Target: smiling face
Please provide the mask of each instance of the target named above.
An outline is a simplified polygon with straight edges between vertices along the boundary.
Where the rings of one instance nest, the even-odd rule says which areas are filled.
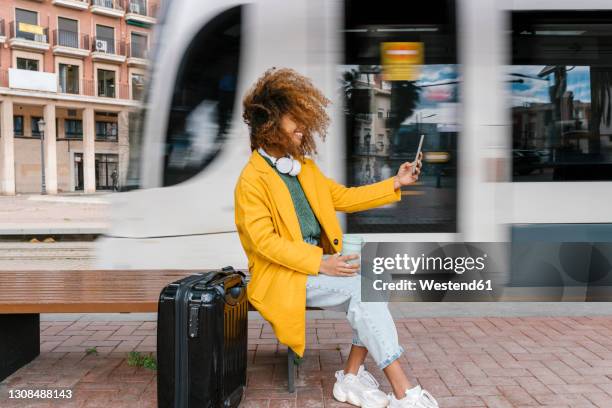
[[[251,150],[263,148],[269,153],[276,152],[279,156],[289,154],[300,161],[305,155],[312,155],[317,153],[317,146],[314,137],[318,136],[321,141],[325,140],[330,120],[325,108],[332,102],[315,86],[310,79],[289,68],[273,68],[267,70],[253,85],[246,94],[243,100],[243,119],[248,126],[250,134]]]
[[[280,126],[283,132],[290,137],[291,140],[297,148],[301,145],[303,137],[303,133],[299,127],[298,127],[297,123],[292,120],[290,116],[286,114],[282,116]]]

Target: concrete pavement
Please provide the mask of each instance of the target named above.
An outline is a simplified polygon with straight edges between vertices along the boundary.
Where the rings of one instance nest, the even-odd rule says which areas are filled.
[[[108,193],[97,193],[92,195],[75,194],[53,195],[38,195],[30,194],[11,196],[0,196],[0,236],[13,235],[62,234],[98,234],[105,231],[108,227],[109,212]]]

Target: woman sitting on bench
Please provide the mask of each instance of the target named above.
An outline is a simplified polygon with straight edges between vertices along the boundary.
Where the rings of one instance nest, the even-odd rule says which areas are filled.
[[[237,182],[235,190],[235,220],[240,240],[248,258],[248,266],[252,277],[247,289],[250,302],[272,326],[278,339],[301,357],[305,349],[305,307],[343,307],[354,333],[351,349],[344,370],[337,371],[333,394],[337,400],[366,408],[399,407],[429,408],[439,406],[434,398],[419,386],[411,385],[398,360],[403,351],[398,339],[396,328],[386,302],[361,302],[358,263],[347,263],[358,255],[340,256],[342,233],[335,211],[353,212],[366,210],[401,200],[400,188],[418,181],[422,154],[414,163],[406,162],[401,165],[396,176],[365,186],[348,188],[324,176],[310,156],[316,154],[315,133],[324,141],[329,121],[325,108],[330,102],[310,81],[293,70],[272,68],[264,73],[248,92],[243,101],[243,118],[249,127],[252,153]],[[362,366],[368,351],[389,380],[394,393],[388,396],[378,389],[378,382]]]

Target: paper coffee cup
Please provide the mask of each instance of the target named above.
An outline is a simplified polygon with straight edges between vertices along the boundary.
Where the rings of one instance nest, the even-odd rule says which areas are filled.
[[[344,235],[343,238],[342,248],[341,255],[353,255],[355,254],[359,256],[359,258],[349,261],[349,263],[360,263],[361,253],[363,245],[365,241],[364,241],[363,237],[356,235]]]

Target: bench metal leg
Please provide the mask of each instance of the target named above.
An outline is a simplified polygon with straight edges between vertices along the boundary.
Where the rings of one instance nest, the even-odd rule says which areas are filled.
[[[292,394],[295,390],[295,376],[296,370],[295,359],[295,355],[294,351],[290,348],[288,348],[287,356],[288,372],[288,392]]]
[[[30,362],[40,354],[40,314],[0,314],[0,382],[26,364]]]

